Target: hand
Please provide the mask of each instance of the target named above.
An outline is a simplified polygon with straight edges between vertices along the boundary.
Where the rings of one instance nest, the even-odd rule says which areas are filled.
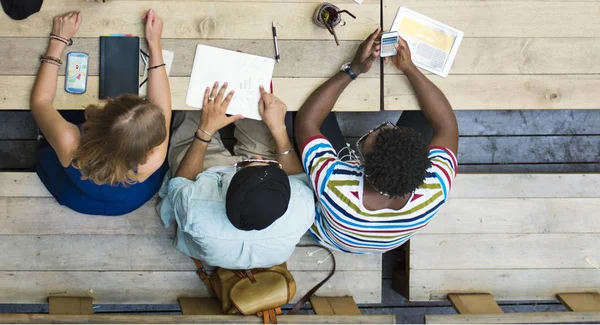
[[[371,69],[373,62],[379,57],[380,53],[380,44],[374,45],[376,39],[381,36],[381,29],[379,26],[366,40],[361,43],[351,64],[351,70],[357,75],[367,72]]]
[[[245,118],[241,115],[229,116],[226,115],[226,111],[231,100],[234,94],[234,91],[229,92],[225,98],[225,92],[227,88],[227,82],[219,89],[219,83],[215,82],[212,91],[207,87],[205,91],[203,105],[201,112],[201,123],[199,128],[209,133],[214,134],[224,127],[236,121]]]
[[[401,71],[405,73],[409,70],[416,67],[415,66],[411,59],[411,54],[410,49],[406,41],[399,36],[399,40],[395,47],[397,54],[389,58],[394,65]],[[384,60],[385,64],[389,61],[387,56]]]
[[[69,39],[73,38],[77,31],[81,23],[81,14],[77,11],[72,12],[59,16],[55,17],[53,27],[52,33],[59,36],[64,38]]]
[[[260,90],[261,98],[258,106],[260,115],[272,134],[276,134],[283,131],[286,131],[285,120],[285,116],[287,111],[287,107],[285,103],[275,96],[265,91],[264,87],[260,86]]]
[[[153,9],[149,9],[142,17],[145,22],[145,36],[148,43],[149,47],[153,47],[160,46],[160,44],[164,22]]]

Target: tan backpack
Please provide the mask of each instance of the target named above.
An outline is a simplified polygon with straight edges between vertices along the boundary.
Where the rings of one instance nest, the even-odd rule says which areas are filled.
[[[268,268],[259,268],[247,270],[234,270],[218,268],[209,276],[199,260],[192,258],[198,270],[197,274],[207,287],[211,293],[221,301],[224,314],[258,315],[263,318],[265,324],[271,323],[276,324],[277,320],[276,315],[282,314],[280,307],[291,302],[296,292],[296,282],[287,268],[286,263]],[[314,287],[303,297],[299,301],[288,314],[295,314],[321,286],[333,276],[336,266],[335,257],[329,249],[318,245],[297,245],[301,247],[317,247],[327,250],[331,255],[333,263],[332,271],[326,278]]]

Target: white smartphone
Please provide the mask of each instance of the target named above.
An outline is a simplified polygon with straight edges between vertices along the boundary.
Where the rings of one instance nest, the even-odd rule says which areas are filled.
[[[89,57],[88,53],[78,52],[69,52],[67,58],[67,62],[65,82],[65,91],[69,93],[76,94],[81,94],[85,93],[87,86],[88,67]]]
[[[380,56],[383,57],[387,57],[392,56],[397,54],[397,52],[394,46],[398,43],[399,39],[399,34],[396,30],[391,32],[386,32],[382,34],[381,39],[381,49]]]

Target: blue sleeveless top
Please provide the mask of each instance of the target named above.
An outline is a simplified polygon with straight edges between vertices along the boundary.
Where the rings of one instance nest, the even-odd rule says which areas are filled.
[[[50,193],[54,196],[59,203],[68,207],[75,211],[86,214],[93,215],[116,216],[126,214],[139,208],[154,196],[160,188],[165,174],[168,169],[166,159],[162,166],[144,182],[127,185],[99,185],[89,180],[82,180],[80,170],[70,165],[65,169],[61,164],[53,148],[49,146],[38,150],[39,163],[36,169],[37,174]]]

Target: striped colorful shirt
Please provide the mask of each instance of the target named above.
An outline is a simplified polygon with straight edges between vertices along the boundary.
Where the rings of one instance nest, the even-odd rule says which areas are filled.
[[[431,147],[429,153],[431,164],[427,170],[424,183],[414,191],[410,199],[402,209],[396,210],[386,208],[374,211],[366,209],[362,204],[363,196],[364,167],[359,162],[346,162],[339,160],[334,149],[328,140],[321,135],[308,139],[302,150],[302,162],[318,201],[316,208],[316,217],[310,232],[319,243],[330,248],[353,253],[382,253],[400,246],[429,223],[441,207],[445,203],[457,170],[457,159],[450,150],[440,147]]]

